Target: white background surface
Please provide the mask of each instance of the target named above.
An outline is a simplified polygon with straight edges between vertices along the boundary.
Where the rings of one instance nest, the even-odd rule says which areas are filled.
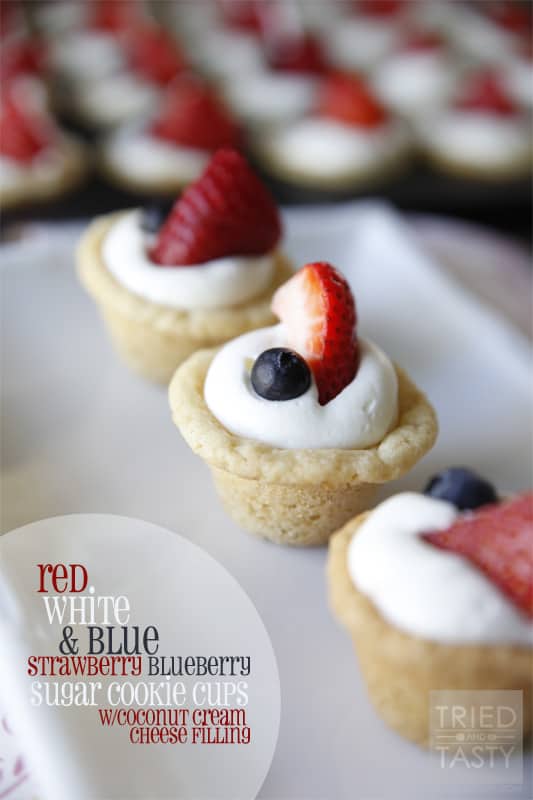
[[[165,390],[130,374],[114,356],[94,306],[81,290],[74,275],[71,243],[60,235],[38,246],[29,242],[4,251],[3,288],[3,532],[39,518],[81,511],[109,512],[148,520],[185,534],[225,565],[251,596],[270,634],[278,660],[282,690],[282,721],[276,756],[260,797],[291,800],[381,800],[385,798],[501,797],[501,787],[482,785],[478,790],[454,788],[447,793],[426,754],[391,733],[373,712],[360,679],[350,640],[328,613],[324,576],[325,550],[290,550],[257,540],[239,531],[221,510],[204,464],[190,452],[169,418]],[[431,474],[453,463],[475,467],[505,492],[531,485],[531,388],[529,347],[520,335],[462,291],[413,246],[405,229],[392,214],[370,206],[290,214],[287,250],[298,266],[309,260],[328,259],[346,272],[354,287],[362,333],[374,340],[410,372],[436,406],[442,428],[436,447],[407,478],[388,489],[421,488]],[[530,771],[526,768],[524,785],[509,790],[508,797],[531,797]]]
[[[187,539],[147,522],[114,515],[74,514],[31,523],[0,538],[0,662],[2,669],[0,696],[11,720],[15,720],[20,741],[26,744],[26,758],[43,796],[50,800],[124,800],[192,800],[248,800],[257,794],[270,766],[278,734],[280,711],[280,686],[272,645],[255,607],[234,578],[211,557]],[[166,746],[129,744],[130,726],[102,726],[95,707],[31,705],[33,677],[26,676],[23,667],[30,655],[68,655],[67,648],[57,649],[68,621],[50,623],[40,594],[37,564],[82,564],[88,572],[88,587],[94,587],[94,597],[126,596],[130,610],[129,633],[155,625],[158,635],[158,656],[205,656],[242,655],[250,657],[250,674],[246,678],[236,677],[186,675],[169,679],[148,675],[148,659],[143,657],[143,675],[139,678],[86,677],[86,685],[99,683],[94,696],[99,708],[113,711],[117,704],[116,683],[126,688],[125,704],[132,686],[185,686],[181,707],[190,711],[187,727],[188,741]],[[198,747],[191,739],[194,726],[193,711],[208,706],[201,688],[196,702],[194,685],[209,682],[214,689],[243,681],[247,684],[246,722],[253,731],[248,745]],[[75,625],[70,629],[81,657],[89,652],[88,626]],[[239,704],[235,695],[225,705],[237,708]],[[96,625],[105,624],[97,611]],[[160,695],[165,703],[165,687]]]

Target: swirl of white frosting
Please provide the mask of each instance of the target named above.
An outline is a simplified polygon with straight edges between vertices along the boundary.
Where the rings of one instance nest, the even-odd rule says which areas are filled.
[[[398,29],[389,23],[360,16],[355,19],[342,19],[334,25],[326,35],[326,43],[332,62],[344,69],[350,70],[367,69],[383,59],[393,48],[398,38]]]
[[[533,644],[533,626],[483,573],[462,556],[436,547],[422,538],[421,533],[448,529],[459,513],[451,503],[419,494],[407,492],[389,498],[374,509],[358,529],[348,548],[348,570],[355,587],[369,598],[387,621],[411,635],[449,644]]]
[[[431,52],[409,52],[393,55],[378,67],[373,77],[374,89],[384,104],[401,114],[427,113],[428,109],[442,103],[450,94],[454,85],[455,72],[447,56],[439,51]]]
[[[316,79],[306,75],[290,74],[263,71],[240,77],[239,81],[229,80],[224,88],[226,100],[235,113],[242,116],[251,124],[275,124],[299,117],[310,111],[315,101],[317,85]]]
[[[156,104],[161,90],[154,85],[141,79],[132,72],[123,70],[108,76],[104,81],[94,80],[84,85],[83,90],[75,93],[72,102],[78,112],[89,118],[99,125],[112,126],[127,122],[151,111]]]
[[[264,60],[260,45],[254,35],[237,31],[215,29],[193,41],[189,53],[190,57],[199,69],[219,78],[234,78],[238,80],[243,76],[264,69]]]
[[[159,182],[164,185],[173,179],[178,183],[187,183],[198,178],[209,160],[211,154],[206,150],[179,145],[151,135],[147,130],[147,126],[145,122],[124,125],[105,139],[103,149],[105,158],[114,171],[124,175],[125,180],[129,177],[155,184]]]
[[[157,304],[185,310],[204,308],[229,307],[245,302],[262,293],[271,284],[275,261],[273,253],[257,256],[233,256],[216,259],[202,264],[183,266],[160,266],[151,261],[147,253],[149,238],[142,229],[140,210],[134,210],[122,215],[111,228],[105,238],[102,247],[102,256],[106,266],[119,283],[135,294]]]
[[[124,54],[116,38],[110,34],[93,31],[74,31],[54,41],[51,47],[50,58],[53,68],[70,79],[82,83],[89,81],[104,79],[124,66]]]
[[[273,446],[286,449],[303,448],[365,448],[377,443],[382,439],[397,418],[397,377],[394,367],[384,353],[374,343],[360,338],[361,359],[357,374],[350,384],[324,406],[319,404],[316,384],[312,381],[308,390],[300,397],[284,401],[273,401],[262,398],[252,388],[250,376],[250,362],[268,348],[288,346],[286,331],[282,323],[242,335],[223,346],[212,361],[207,374],[204,389],[205,402],[213,414],[231,433]]]

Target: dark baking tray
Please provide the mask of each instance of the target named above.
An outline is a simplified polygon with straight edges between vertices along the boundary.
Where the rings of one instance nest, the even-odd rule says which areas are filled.
[[[531,242],[532,187],[530,179],[495,182],[476,181],[450,177],[433,172],[422,164],[415,164],[409,171],[383,184],[358,193],[313,191],[288,185],[263,175],[278,201],[285,205],[341,202],[362,197],[384,198],[401,210],[444,215],[475,221],[518,236]],[[84,218],[145,202],[149,197],[120,190],[112,186],[94,172],[77,191],[56,201],[38,205],[30,205],[2,215],[3,230],[12,223],[29,220],[54,220]]]

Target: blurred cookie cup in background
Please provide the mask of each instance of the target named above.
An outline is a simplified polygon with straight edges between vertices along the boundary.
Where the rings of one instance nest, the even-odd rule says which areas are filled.
[[[89,161],[86,149],[77,138],[64,132],[49,114],[45,96],[33,83],[21,78],[4,81],[0,89],[0,206],[4,211],[54,200],[77,187],[86,174]]]
[[[322,83],[313,113],[258,136],[252,142],[255,157],[267,172],[283,182],[297,186],[326,191],[357,190],[380,182],[399,172],[407,166],[410,150],[410,140],[405,125],[386,111],[363,78],[343,73],[333,73]]]
[[[102,140],[99,149],[99,166],[104,176],[119,188],[153,196],[174,194],[199,177],[214,151],[224,147],[241,148],[244,142],[242,129],[212,87],[198,77],[187,74],[172,82],[161,97],[153,113],[134,122],[121,126]]]

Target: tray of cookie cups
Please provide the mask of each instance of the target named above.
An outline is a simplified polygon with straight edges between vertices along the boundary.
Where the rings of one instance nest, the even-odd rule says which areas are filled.
[[[454,97],[446,104],[419,121],[415,129],[420,150],[432,166],[441,172],[454,176],[482,181],[502,182],[530,176],[533,152],[530,115],[512,97],[501,70],[483,68],[466,75]]]
[[[228,104],[249,129],[260,133],[306,115],[314,110],[317,95],[321,82],[329,67],[319,41],[314,35],[308,33],[304,35],[292,36],[283,35],[272,37],[265,48],[265,63],[262,68],[228,79],[222,83],[222,92]]]
[[[254,157],[267,173],[288,184],[310,189],[336,192],[361,189],[389,180],[407,166],[410,153],[410,139],[406,125],[389,113],[376,97],[363,77],[335,72],[325,78],[318,94],[315,109],[304,117],[286,123],[255,137],[251,144]]]
[[[356,336],[356,308],[350,287],[339,271],[324,261],[305,265],[274,294],[272,308],[280,320],[279,324],[243,335],[217,350],[197,352],[178,369],[170,384],[169,397],[173,420],[190,447],[208,463],[223,505],[239,526],[253,534],[283,544],[303,546],[324,544],[332,532],[355,514],[371,506],[379,486],[404,474],[430,449],[438,433],[435,412],[427,400],[402,370],[396,367],[374,343]]]
[[[3,82],[0,91],[0,206],[4,211],[55,199],[67,193],[78,185],[87,174],[88,157],[84,146],[74,137],[66,134],[57,126],[47,110],[45,97],[35,85],[22,77]]]
[[[531,693],[533,673],[533,492],[499,500],[492,485],[467,468],[450,468],[431,480],[424,493],[406,492],[392,496],[373,509],[352,519],[331,538],[327,571],[331,609],[353,639],[359,665],[375,710],[399,735],[427,747],[430,740],[430,692],[438,690],[517,690],[523,692],[523,736],[531,732]]]
[[[451,95],[460,76],[462,64],[461,60],[450,45],[444,33],[425,26],[409,25],[402,31],[394,47],[374,70],[371,79],[373,89],[385,107],[393,111],[399,116],[411,122],[430,113],[431,109],[446,102]]]
[[[167,85],[189,67],[171,34],[142,14],[142,3],[120,3],[111,1],[87,3],[87,18],[84,24],[53,39],[50,45],[49,63],[52,76],[52,93],[55,106],[75,123],[90,132],[111,129],[150,111]]]
[[[131,368],[152,381],[167,382],[178,365],[197,349],[216,346],[243,333],[274,321],[270,303],[273,292],[293,271],[280,248],[282,229],[278,211],[271,196],[238,152],[225,148],[215,154],[198,180],[191,184],[166,214],[157,206],[106,215],[95,220],[83,235],[77,251],[78,272],[81,282],[98,305],[117,350]]]
[[[244,139],[241,128],[212,87],[198,77],[187,74],[175,79],[166,90],[152,113],[132,122],[120,126],[101,141],[99,148],[99,167],[106,179],[118,187],[143,194],[156,195],[174,194],[200,176],[215,151],[225,147],[241,148]]]

